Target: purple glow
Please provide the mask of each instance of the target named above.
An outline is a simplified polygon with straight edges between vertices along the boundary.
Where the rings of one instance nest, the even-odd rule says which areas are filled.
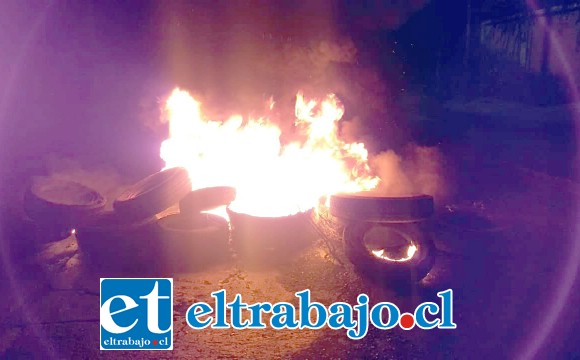
[[[15,84],[17,79],[22,71],[22,66],[24,58],[29,54],[31,46],[38,35],[40,29],[45,22],[52,7],[53,3],[49,2],[42,11],[39,12],[20,46],[11,67],[8,71],[8,78],[5,79],[4,90],[0,97],[0,119],[4,119],[8,118],[8,104],[12,97],[12,93],[16,88]],[[56,359],[61,358],[55,353],[54,348],[38,325],[34,325],[37,321],[38,317],[31,312],[27,302],[24,301],[24,294],[16,276],[11,258],[8,254],[7,243],[4,239],[0,239],[0,257],[5,273],[18,306],[17,307],[22,313],[23,319],[25,324],[31,324],[32,331],[46,351],[45,355],[49,358]],[[9,13],[5,18],[11,18]],[[0,222],[6,220],[0,218]],[[5,133],[0,135],[5,136]]]
[[[527,359],[534,358],[539,352],[545,344],[547,338],[553,331],[558,319],[562,316],[562,312],[568,303],[569,296],[577,276],[580,265],[580,224],[577,224],[576,234],[576,238],[572,239],[573,243],[570,250],[568,258],[560,276],[561,281],[554,293],[553,301],[548,305],[544,316],[540,321],[537,327],[538,330],[533,334],[525,344],[522,351],[517,355],[517,359]],[[571,100],[575,103],[580,101],[580,95],[577,88],[573,72],[568,58],[557,35],[549,28],[545,17],[539,17],[539,24],[548,32],[550,39],[550,44],[557,55],[557,58],[564,71],[571,95]],[[580,109],[574,107],[572,116],[577,125],[580,119]],[[538,11],[539,8],[535,0],[527,0],[528,5],[532,11]],[[576,127],[577,136],[580,136],[580,130],[578,124]],[[577,212],[580,212],[580,207],[577,203]],[[576,218],[580,218],[579,213]]]

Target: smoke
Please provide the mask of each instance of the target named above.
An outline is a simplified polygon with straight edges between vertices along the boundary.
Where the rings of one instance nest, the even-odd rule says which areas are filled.
[[[371,158],[371,166],[380,178],[381,182],[377,191],[380,195],[387,196],[408,196],[415,195],[414,185],[403,169],[402,158],[393,151],[387,151]]]
[[[370,166],[380,178],[381,182],[379,186],[376,190],[377,194],[383,196],[410,196],[424,194],[433,195],[437,201],[445,200],[450,194],[447,185],[448,174],[444,174],[446,170],[444,158],[439,149],[432,147],[423,147],[411,144],[401,156],[392,151],[386,151],[370,158]]]
[[[291,141],[293,135],[295,96],[301,90],[308,97],[322,98],[329,93],[335,93],[344,105],[346,112],[340,124],[340,135],[346,142],[363,142],[374,156],[370,156],[370,166],[381,179],[380,194],[388,196],[399,196],[423,193],[433,195],[440,198],[446,196],[444,159],[438,149],[408,145],[410,138],[405,122],[417,111],[394,100],[400,94],[401,86],[392,79],[386,81],[382,69],[361,60],[370,51],[382,51],[379,49],[359,49],[353,41],[338,32],[332,2],[326,1],[314,1],[287,7],[275,2],[258,6],[252,2],[233,2],[222,8],[200,7],[195,9],[183,8],[177,5],[164,6],[159,13],[161,43],[167,55],[166,64],[172,73],[170,82],[191,92],[202,104],[202,114],[213,120],[225,120],[234,113],[256,118],[266,116],[280,126],[284,141]],[[350,15],[350,25],[373,29],[396,29],[406,22],[410,16],[428,4],[429,0],[402,1],[371,1]],[[158,120],[160,100],[166,93],[144,102],[143,113]],[[275,102],[273,109],[266,109],[265,105],[271,96]],[[166,128],[166,124],[156,123],[158,130]]]
[[[365,120],[374,133],[384,121],[391,121],[396,108],[390,108],[391,91],[400,91],[400,86],[384,83],[381,70],[369,65],[369,61],[362,62],[357,46],[338,26],[343,25],[356,32],[358,19],[371,17],[380,23],[384,17],[397,17],[400,24],[426,4],[428,0],[415,0],[407,2],[372,1],[358,6],[353,19],[346,19],[340,12],[352,13],[348,8],[340,9],[338,3],[326,0],[318,0],[299,3],[241,1],[203,3],[171,2],[159,8],[156,19],[160,52],[163,56],[164,68],[168,69],[168,82],[186,89],[201,101],[203,113],[213,120],[223,120],[233,114],[256,117],[265,115],[261,111],[271,95],[276,102],[275,110],[267,115],[281,125],[283,131],[293,123],[293,108],[296,93],[302,89],[307,97],[322,97],[328,93],[336,93],[347,107],[346,121],[357,116]],[[153,113],[154,96],[143,103],[149,106],[149,113]],[[381,44],[376,44],[375,52],[385,51]]]

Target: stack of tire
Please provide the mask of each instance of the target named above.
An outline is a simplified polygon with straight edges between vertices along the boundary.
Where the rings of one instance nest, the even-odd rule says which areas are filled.
[[[106,199],[96,191],[75,182],[45,177],[35,179],[25,194],[25,212],[37,224],[38,232],[48,239],[57,240],[75,234],[84,262],[93,267],[105,270],[148,270],[155,269],[188,270],[228,256],[229,225],[226,219],[203,212],[221,205],[228,205],[236,197],[234,188],[218,187],[191,191],[191,183],[186,169],[177,167],[158,172],[128,187],[113,202],[113,211],[105,211]],[[157,219],[162,213],[179,204],[180,212]]]
[[[229,205],[236,198],[236,191],[233,187],[219,186],[205,188],[186,192],[179,202],[179,213],[166,216],[160,219],[158,223],[160,238],[162,240],[164,257],[171,270],[176,271],[194,271],[227,260],[230,256],[229,246],[230,230],[228,222],[226,218],[206,212],[211,210]]]
[[[422,195],[406,197],[390,197],[370,196],[363,194],[336,194],[331,197],[330,206],[330,213],[344,223],[344,230],[343,237],[346,255],[360,273],[373,280],[377,280],[387,286],[399,287],[413,284],[424,278],[432,268],[434,261],[434,246],[428,230],[428,219],[434,214],[434,206],[433,197],[426,195]],[[384,238],[373,252],[372,238],[377,238],[377,234]],[[417,250],[408,259],[407,250],[412,246]],[[392,258],[383,256],[388,252],[400,255]]]
[[[77,227],[76,236],[78,244],[83,256],[83,260],[91,266],[99,269],[132,270],[149,270],[159,268],[163,262],[163,246],[159,234],[156,215],[175,205],[192,188],[187,171],[183,168],[171,168],[151,175],[128,187],[113,201],[113,210],[100,213]]]

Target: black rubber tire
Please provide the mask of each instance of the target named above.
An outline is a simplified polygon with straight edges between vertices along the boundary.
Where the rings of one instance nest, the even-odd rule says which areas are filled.
[[[412,222],[430,217],[434,212],[434,204],[433,197],[428,195],[422,195],[407,197],[385,197],[367,196],[362,193],[354,193],[352,194],[336,194],[331,196],[330,203],[330,211],[332,215],[340,219],[371,222]]]
[[[419,281],[425,277],[433,266],[434,260],[434,248],[432,240],[428,235],[421,227],[420,223],[394,223],[390,224],[362,223],[349,223],[344,230],[344,236],[346,255],[358,271],[368,277],[381,282],[386,285],[391,285],[396,286],[415,283]],[[410,239],[418,248],[415,254],[410,260],[401,262],[397,261],[391,261],[374,256],[366,246],[363,239],[366,233],[376,226],[383,226],[400,233],[404,237]]]
[[[214,209],[220,206],[229,205],[236,199],[236,189],[232,187],[222,186],[217,187],[210,187],[192,191],[183,198],[179,203],[180,213],[184,214],[193,215],[203,211]]]
[[[210,214],[200,214],[193,218],[183,214],[172,214],[158,220],[158,228],[162,251],[164,268],[181,271],[198,269],[208,265],[228,258],[230,254],[228,245],[229,239],[229,226],[227,220],[218,216]]]
[[[106,201],[104,197],[96,191],[81,184],[75,182],[47,177],[38,177],[33,179],[31,186],[27,189],[24,195],[24,209],[27,215],[33,220],[38,223],[45,224],[49,224],[53,227],[72,228],[103,211]]]
[[[268,267],[281,265],[293,260],[293,256],[299,253],[309,246],[317,239],[318,235],[311,222],[312,210],[288,216],[278,217],[259,217],[236,212],[227,208],[232,228],[232,246],[243,262],[247,265],[254,267]]]
[[[97,216],[77,229],[75,235],[79,247],[83,256],[83,260],[90,265],[104,269],[111,269],[136,270],[140,268],[151,268],[151,264],[154,264],[159,253],[159,242],[156,235],[157,226],[155,217],[151,217],[138,222],[133,222],[112,211],[108,211]]]
[[[145,219],[155,215],[165,210],[178,203],[187,193],[191,191],[191,184],[187,170],[183,168],[177,167],[164,170],[147,177],[126,189],[113,203],[113,207],[119,214],[128,219],[135,220]]]

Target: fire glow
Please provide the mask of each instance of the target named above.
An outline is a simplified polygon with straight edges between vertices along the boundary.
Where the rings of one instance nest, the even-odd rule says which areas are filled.
[[[368,162],[368,152],[363,143],[347,143],[338,138],[338,124],[345,111],[335,95],[329,95],[322,101],[306,100],[301,93],[296,96],[295,127],[303,136],[303,141],[282,145],[280,138],[282,133],[279,127],[266,118],[244,120],[240,115],[235,115],[224,121],[205,120],[201,110],[201,104],[185,91],[176,88],[166,102],[167,119],[169,123],[169,138],[162,143],[160,153],[166,168],[181,166],[188,170],[193,190],[211,186],[232,186],[236,188],[237,198],[230,206],[235,212],[264,217],[277,217],[291,215],[313,209],[326,197],[337,192],[354,192],[374,189],[379,183],[379,178],[372,175]]]
[[[414,244],[410,244],[407,249],[407,252],[405,257],[398,259],[392,258],[388,256],[386,251],[385,250],[385,249],[376,250],[372,250],[371,253],[376,257],[385,260],[399,262],[404,262],[409,260],[412,259],[417,250],[417,246]]]

